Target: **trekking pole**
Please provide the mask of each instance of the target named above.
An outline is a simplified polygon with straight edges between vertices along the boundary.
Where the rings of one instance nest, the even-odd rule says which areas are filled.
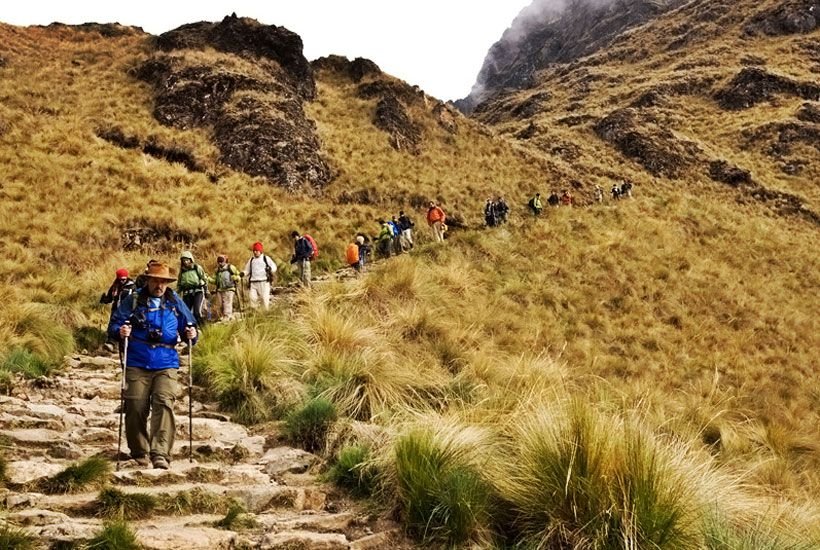
[[[125,404],[126,378],[126,370],[128,346],[129,337],[124,337],[123,350],[121,357],[121,393],[119,417],[118,428],[118,444],[116,470],[119,471],[120,467],[121,448],[122,436],[123,419]],[[126,322],[125,325],[130,325],[130,322]]]
[[[192,340],[189,336],[188,341],[188,394],[189,402],[189,463],[192,462]],[[189,323],[186,328],[194,327],[194,324]]]

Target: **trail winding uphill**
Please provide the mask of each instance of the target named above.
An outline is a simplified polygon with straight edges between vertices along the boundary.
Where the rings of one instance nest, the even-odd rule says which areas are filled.
[[[154,504],[144,518],[128,521],[145,549],[299,548],[352,549],[403,548],[402,536],[397,524],[369,515],[330,486],[321,484],[316,473],[321,458],[283,444],[275,424],[252,430],[232,422],[212,404],[193,401],[193,462],[188,461],[188,403],[182,383],[176,406],[177,436],[170,470],[140,469],[133,460],[122,460],[120,471],[112,471],[116,456],[119,396],[119,367],[116,357],[77,356],[66,358],[66,368],[54,377],[19,383],[11,396],[0,396],[0,440],[7,463],[6,487],[0,487],[0,502],[7,510],[0,515],[0,523],[19,527],[35,537],[41,548],[78,544],[90,539],[103,528],[102,495],[152,495]],[[103,484],[67,494],[46,494],[47,480],[68,467],[94,455],[111,460],[112,470]],[[244,511],[237,520],[222,528],[215,526],[237,502]]]

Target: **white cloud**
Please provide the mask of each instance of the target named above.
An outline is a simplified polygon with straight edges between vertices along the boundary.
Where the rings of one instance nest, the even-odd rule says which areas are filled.
[[[87,22],[111,22],[139,26],[148,32],[159,34],[183,24],[204,20],[216,21],[233,12],[240,16],[252,17],[263,23],[283,26],[299,34],[305,44],[305,55],[310,59],[333,53],[353,58],[359,56],[371,59],[387,72],[421,87],[430,94],[443,99],[456,99],[468,93],[490,46],[498,39],[529,0],[420,0],[399,3],[382,0],[275,0],[265,3],[250,0],[185,2],[149,0],[133,2],[75,2],[33,0],[26,2],[4,2],[0,10],[0,21],[17,25],[46,24],[55,21],[71,24]]]

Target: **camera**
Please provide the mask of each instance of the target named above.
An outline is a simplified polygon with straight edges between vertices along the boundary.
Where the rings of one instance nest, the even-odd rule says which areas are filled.
[[[148,341],[153,342],[159,342],[162,338],[162,330],[158,328],[152,328],[148,330]]]

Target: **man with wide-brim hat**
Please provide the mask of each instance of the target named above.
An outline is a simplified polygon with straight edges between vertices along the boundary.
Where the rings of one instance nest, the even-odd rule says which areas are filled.
[[[171,462],[175,431],[174,404],[177,392],[177,375],[179,367],[179,357],[176,346],[180,339],[195,343],[198,337],[195,318],[178,294],[167,286],[177,278],[166,263],[157,262],[149,265],[145,271],[146,285],[128,300],[124,300],[112,317],[108,329],[109,335],[128,339],[127,363],[125,370],[126,385],[125,394],[125,423],[126,439],[132,459],[145,468],[151,463],[156,468],[167,469]],[[147,426],[150,412],[150,431]]]

